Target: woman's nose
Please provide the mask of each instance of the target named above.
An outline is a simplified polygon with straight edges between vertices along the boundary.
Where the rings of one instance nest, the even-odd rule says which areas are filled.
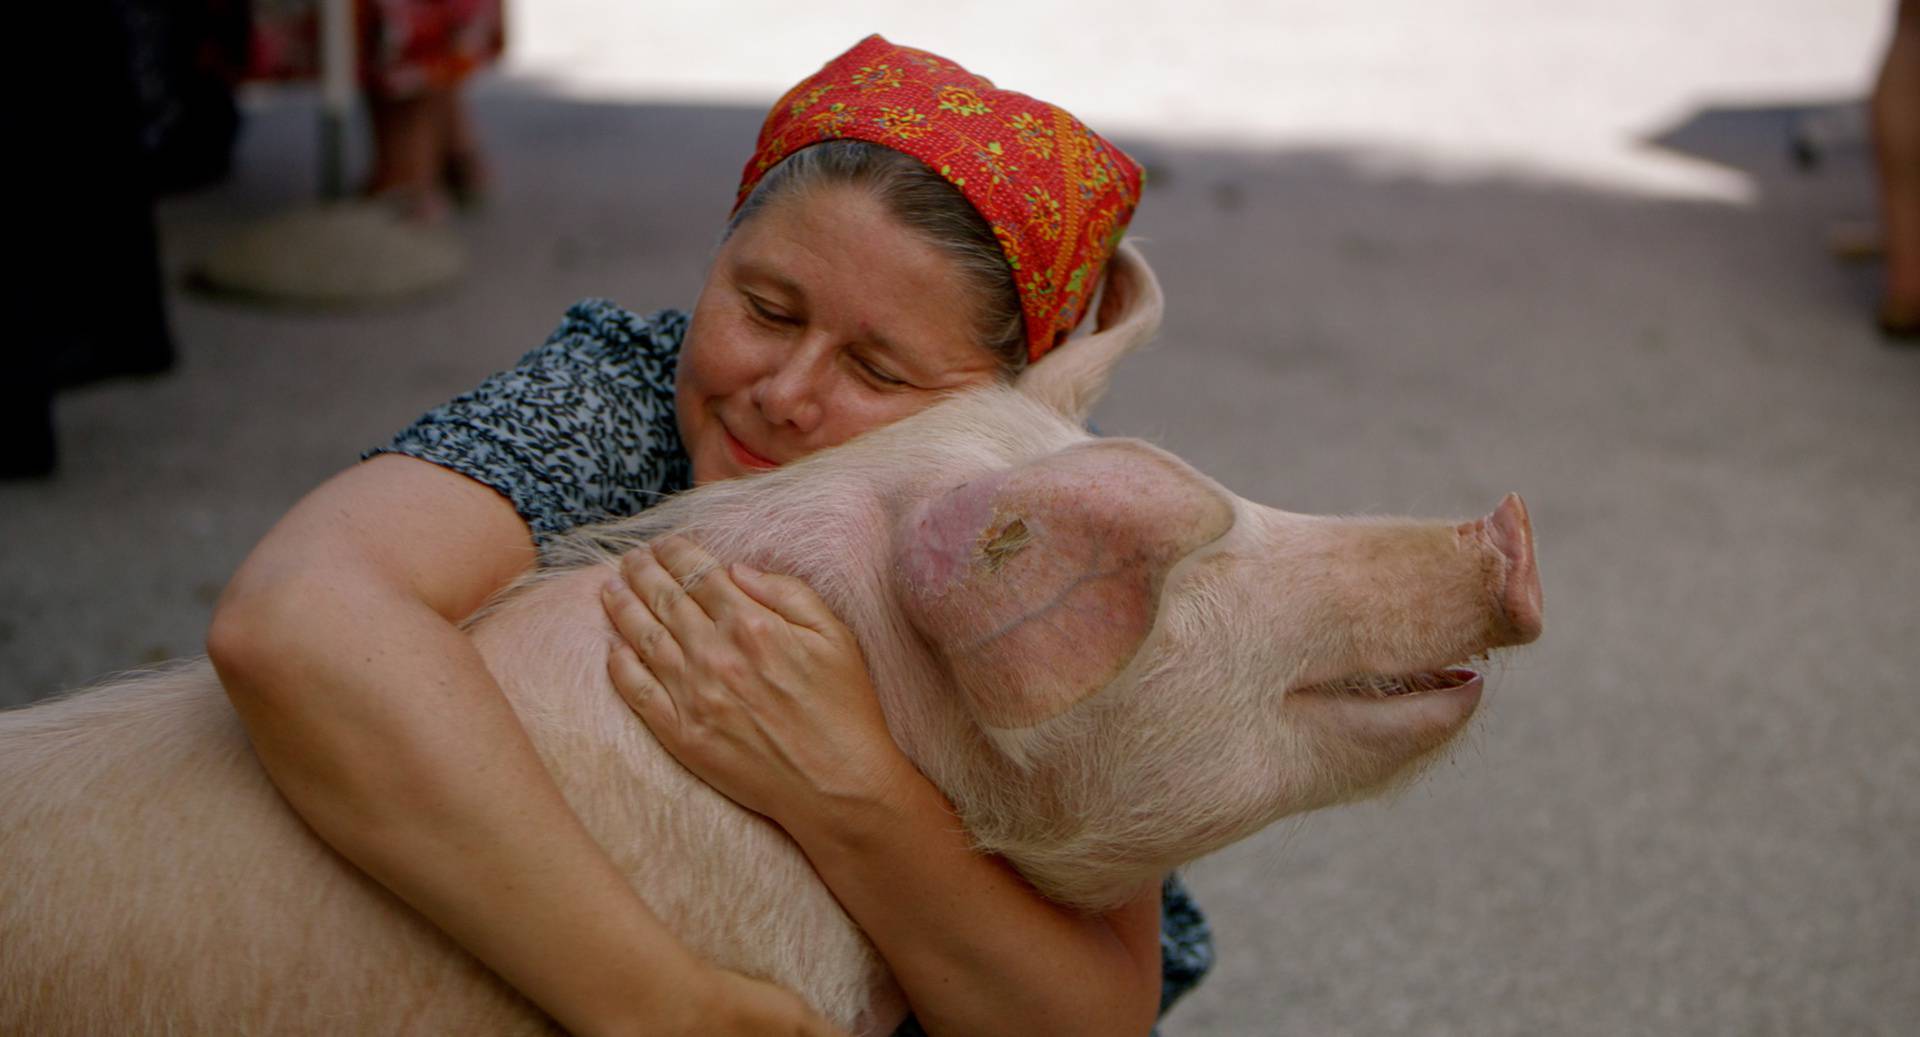
[[[778,426],[789,426],[799,433],[809,433],[819,425],[823,412],[822,400],[826,383],[826,350],[807,344],[791,351],[779,359],[755,382],[751,394],[752,401],[769,423]]]

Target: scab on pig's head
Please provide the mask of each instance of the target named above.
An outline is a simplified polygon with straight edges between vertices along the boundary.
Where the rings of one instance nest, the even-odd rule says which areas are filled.
[[[1005,856],[1051,897],[1090,908],[1107,907],[1163,872],[1291,814],[1377,791],[1411,770],[1460,731],[1479,701],[1480,678],[1458,665],[1476,653],[1533,639],[1539,628],[1538,588],[1524,508],[1512,497],[1487,518],[1464,524],[1331,519],[1291,514],[1243,501],[1174,457],[1136,440],[1086,441],[946,489],[905,513],[895,535],[896,598],[982,733],[969,760],[927,760],[982,847]]]

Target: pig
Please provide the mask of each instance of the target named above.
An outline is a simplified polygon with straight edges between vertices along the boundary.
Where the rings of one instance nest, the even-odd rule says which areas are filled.
[[[668,533],[690,537],[715,557],[805,578],[858,636],[892,736],[952,802],[981,851],[1002,856],[1046,896],[1089,912],[1112,907],[1144,883],[1288,815],[1358,798],[1405,781],[1462,729],[1480,701],[1483,680],[1466,662],[1541,632],[1540,590],[1526,508],[1511,494],[1483,519],[1441,523],[1296,515],[1243,500],[1173,456],[1140,440],[1095,438],[1082,425],[1115,360],[1158,324],[1160,291],[1138,254],[1123,248],[1110,285],[1111,328],[1067,344],[1012,385],[972,392],[783,469],[694,489],[634,517],[577,531],[548,545],[541,566],[469,618],[467,628],[573,808],[666,924],[706,960],[786,985],[854,1034],[888,1034],[908,1009],[884,964],[783,831],[695,780],[658,745],[611,688],[604,660],[613,637],[599,591],[626,551]],[[440,932],[321,843],[274,792],[207,662],[199,658],[128,677],[0,717],[0,1033],[250,1032],[549,1033],[554,1024]]]

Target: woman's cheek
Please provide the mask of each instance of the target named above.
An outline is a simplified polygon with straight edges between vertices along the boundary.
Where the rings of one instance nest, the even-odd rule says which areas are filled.
[[[725,352],[726,369],[724,375],[732,388],[743,387],[775,370],[795,347],[791,336],[778,329],[770,328],[748,316],[742,315],[736,318]]]
[[[738,317],[724,322],[716,336],[701,340],[693,358],[693,377],[705,396],[723,398],[751,380],[754,349],[751,342],[752,329],[744,327]]]

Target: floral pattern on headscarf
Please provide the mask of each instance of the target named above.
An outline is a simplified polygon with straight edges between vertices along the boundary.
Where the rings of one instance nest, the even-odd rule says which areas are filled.
[[[1144,172],[1134,160],[1063,109],[1020,93],[996,88],[991,81],[937,55],[893,44],[873,34],[792,88],[771,109],[744,170],[735,206],[743,203],[768,170],[800,148],[831,139],[858,139],[912,155],[955,186],[989,223],[1009,263],[1023,306],[1030,360],[1037,360],[1080,322],[1139,201]]]

